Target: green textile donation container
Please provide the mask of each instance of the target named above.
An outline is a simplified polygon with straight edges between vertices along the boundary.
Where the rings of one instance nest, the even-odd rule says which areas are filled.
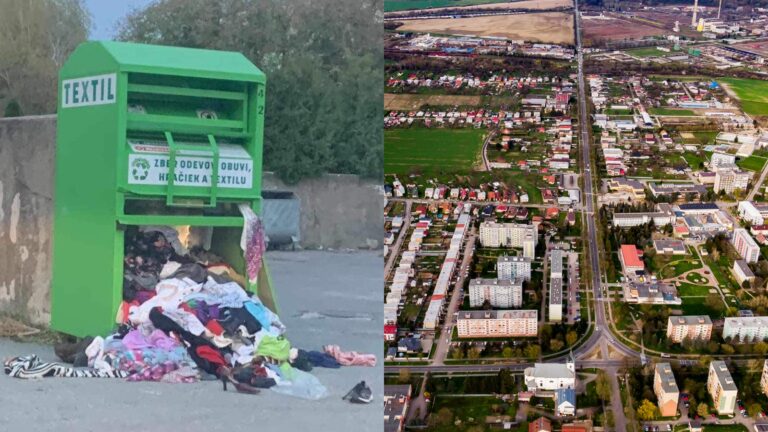
[[[74,51],[60,71],[59,84],[56,157],[51,328],[76,336],[105,335],[114,328],[116,314],[122,300],[125,229],[131,226],[166,225],[184,229],[207,229],[207,247],[243,275],[247,274],[240,243],[244,220],[237,205],[245,203],[259,215],[261,208],[262,159],[266,76],[240,53],[115,42],[85,42]],[[276,311],[275,299],[265,264],[255,285],[246,289],[257,293],[266,306]]]

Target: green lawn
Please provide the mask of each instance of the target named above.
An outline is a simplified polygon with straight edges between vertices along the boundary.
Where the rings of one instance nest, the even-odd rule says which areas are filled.
[[[699,274],[695,273],[689,273],[686,277],[685,279],[690,283],[700,285],[705,284],[707,283],[707,279],[703,276]]]
[[[662,107],[658,108],[651,108],[648,110],[649,114],[657,115],[672,116],[693,116],[696,114],[691,110],[685,109],[681,109],[667,108]]]
[[[699,169],[701,163],[707,161],[706,155],[686,151],[682,156],[686,161],[691,169],[695,170]]]
[[[690,284],[691,283],[682,282],[678,288],[678,293],[680,297],[689,297],[693,296],[698,297],[703,297],[708,295],[710,287],[706,286]],[[683,301],[684,303],[689,300],[684,298]]]
[[[740,424],[734,425],[705,425],[703,429],[704,432],[748,432],[748,430],[745,426]]]
[[[748,115],[768,116],[768,81],[750,79],[728,78],[721,78],[720,81],[727,84],[736,94],[740,100],[742,108]]]
[[[658,272],[657,276],[661,279],[665,279],[678,276],[691,270],[697,269],[702,267],[702,265],[697,259],[689,258],[682,259],[681,257],[669,256],[661,254],[657,254],[654,258],[653,263],[653,270]]]
[[[638,57],[656,57],[665,56],[671,54],[659,50],[655,47],[644,47],[640,48],[637,48],[625,50],[626,53]]]
[[[607,115],[614,116],[619,116],[632,115],[634,110],[630,109],[612,109],[608,108],[603,112]]]
[[[717,131],[693,131],[692,134],[697,138],[700,143],[705,145],[713,143],[715,139],[719,132]]]
[[[460,431],[472,425],[485,425],[485,420],[486,416],[491,415],[491,405],[500,405],[502,401],[493,397],[449,397],[438,395],[430,412],[435,413],[439,412],[443,408],[448,408],[454,415],[454,420],[461,420],[461,426],[457,427],[453,425],[442,427],[437,427],[431,428],[428,430],[437,432],[442,431]],[[474,420],[469,421],[470,418]]]
[[[432,8],[466,6],[502,2],[507,0],[384,0],[384,11],[389,12],[406,10]]]
[[[406,129],[392,129],[384,131],[384,140],[385,174],[396,174],[404,178],[413,173],[420,173],[427,176],[470,171],[479,160],[485,131],[477,129],[441,129],[410,128]]]
[[[682,305],[680,307],[685,315],[710,315],[713,319],[721,317],[719,316],[721,315],[704,304],[705,297],[688,297],[683,299]],[[678,308],[675,305],[674,308]]]
[[[766,162],[765,158],[753,155],[743,159],[737,160],[737,165],[744,170],[748,170],[756,172],[761,172]]]

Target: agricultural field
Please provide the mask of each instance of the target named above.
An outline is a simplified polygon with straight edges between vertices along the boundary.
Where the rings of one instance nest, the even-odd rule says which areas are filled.
[[[670,32],[663,29],[631,21],[611,17],[607,18],[597,18],[585,16],[583,18],[584,43],[588,46],[594,46],[606,41],[632,39],[638,39],[650,36],[657,36]]]
[[[392,12],[405,10],[424,9],[430,8],[453,7],[466,6],[481,5],[493,3],[502,3],[504,0],[384,0],[384,12]]]
[[[434,106],[478,106],[481,102],[481,96],[457,95],[432,95],[410,94],[393,94],[387,93],[384,97],[384,108],[387,110],[416,110],[425,105]]]
[[[561,7],[568,7],[573,5],[572,1],[568,0],[524,0],[518,1],[490,0],[385,0],[384,8],[386,12],[392,12],[417,9],[424,9],[428,8],[437,11],[459,7],[472,10],[480,9],[499,8],[538,9],[549,9]]]
[[[447,108],[462,107],[468,109],[480,107],[501,108],[508,109],[515,106],[519,103],[517,98],[512,96],[470,95],[423,94],[399,94],[385,93],[384,98],[384,108],[387,110],[410,111],[415,111],[422,107],[443,107]]]
[[[737,96],[740,101],[742,109],[749,115],[758,116],[768,116],[768,81],[750,79],[728,78],[723,78],[717,81],[725,85]]]
[[[560,44],[570,44],[574,42],[573,18],[571,14],[559,12],[545,12],[516,15],[499,15],[452,19],[429,19],[409,20],[403,25],[397,28],[398,31],[409,31],[421,33],[450,34],[503,37],[511,39]]]
[[[385,130],[384,140],[385,174],[396,174],[404,178],[411,174],[419,173],[428,176],[469,171],[479,162],[485,131],[477,129],[441,129],[409,128]]]
[[[651,108],[648,110],[649,114],[655,115],[670,116],[693,116],[696,114],[692,110],[684,109],[677,109],[660,107],[658,108]]]

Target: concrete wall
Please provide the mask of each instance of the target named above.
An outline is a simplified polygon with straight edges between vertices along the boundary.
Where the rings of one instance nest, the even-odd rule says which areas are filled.
[[[0,120],[0,313],[8,313],[33,324],[47,324],[50,319],[50,296],[53,202],[53,180],[56,126],[56,117],[52,115]],[[379,184],[350,175],[330,175],[302,182],[294,186],[286,186],[274,174],[265,173],[263,189],[292,191],[300,198],[302,211],[301,222],[302,246],[309,248],[378,248],[383,237],[383,190]],[[84,278],[90,270],[87,263],[83,263]]]

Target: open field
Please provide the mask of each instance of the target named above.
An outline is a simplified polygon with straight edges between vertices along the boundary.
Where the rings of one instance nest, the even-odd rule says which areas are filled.
[[[754,52],[764,56],[768,56],[768,41],[754,41],[748,42],[735,44],[731,45],[736,48]]]
[[[484,130],[474,129],[440,129],[410,128],[385,130],[384,141],[385,173],[392,174],[398,174],[404,178],[415,172],[430,176],[471,170],[478,162],[483,141]]]
[[[459,7],[470,10],[496,8],[544,9],[549,9],[561,7],[569,7],[573,5],[573,2],[569,0],[524,0],[520,1],[478,0],[385,0],[385,12],[393,12],[403,10],[424,9],[428,8],[437,11]],[[426,6],[413,7],[421,4],[430,4]]]
[[[757,116],[768,116],[768,81],[750,79],[728,78],[721,78],[719,81],[727,86],[739,98],[742,108],[747,114]]]
[[[649,36],[655,36],[664,34],[670,32],[659,28],[626,20],[614,18],[594,19],[596,18],[588,18],[583,20],[584,34],[584,40],[587,45],[595,45],[601,42],[616,40],[633,39],[637,39]]]
[[[476,106],[480,104],[481,100],[481,96],[464,95],[432,95],[410,94],[390,94],[388,93],[384,95],[384,108],[388,110],[415,110],[424,105],[435,106]]]
[[[760,172],[763,168],[766,162],[765,158],[753,155],[743,159],[737,160],[737,165],[742,169],[751,171]]]
[[[492,3],[502,3],[504,0],[386,0],[384,3],[384,11],[389,12],[407,10],[433,8],[445,7],[468,6]]]
[[[500,15],[453,19],[436,19],[410,20],[396,30],[401,31],[410,31],[424,33],[453,34],[502,37],[510,39],[562,44],[572,44],[574,35],[573,26],[573,16],[567,13],[557,12],[546,12],[515,15]]]
[[[648,109],[649,114],[655,115],[672,116],[693,116],[695,115],[694,111],[687,109],[679,109],[659,107],[659,108],[654,107]]]
[[[648,57],[658,57],[663,56],[670,55],[670,53],[664,52],[659,50],[655,47],[644,47],[640,48],[636,48],[625,50],[626,53],[634,56],[643,58]]]
[[[385,93],[384,100],[384,109],[389,110],[412,111],[424,106],[437,107],[482,107],[501,108],[508,109],[516,103],[517,99],[511,96],[485,95],[452,95],[430,94],[397,94]]]

